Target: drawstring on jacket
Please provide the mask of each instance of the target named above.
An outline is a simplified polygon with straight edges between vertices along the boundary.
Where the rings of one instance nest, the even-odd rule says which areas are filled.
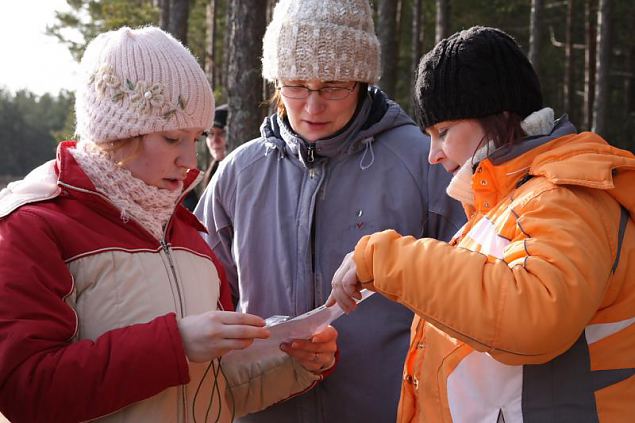
[[[275,143],[270,141],[266,141],[265,144],[265,152],[264,156],[267,157],[270,152],[273,151],[278,150],[278,160],[280,160],[284,157],[284,153],[283,149],[278,147]]]
[[[360,161],[360,169],[365,170],[369,168],[373,165],[375,159],[374,152],[372,144],[375,138],[371,137],[368,137],[361,141],[365,148],[364,152]],[[370,161],[368,164],[364,164],[364,161],[368,152],[370,152]]]

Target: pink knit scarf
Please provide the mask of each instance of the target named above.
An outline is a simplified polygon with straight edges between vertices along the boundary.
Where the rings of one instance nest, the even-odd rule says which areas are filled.
[[[132,218],[159,240],[163,239],[163,230],[174,211],[176,203],[181,194],[182,188],[172,191],[151,186],[132,175],[130,171],[117,164],[111,159],[109,154],[91,142],[79,142],[75,149],[71,149],[70,152],[100,193],[104,194],[121,212],[121,220],[126,223]]]

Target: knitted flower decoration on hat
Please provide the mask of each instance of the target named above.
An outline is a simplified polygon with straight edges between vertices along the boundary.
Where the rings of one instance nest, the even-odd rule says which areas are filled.
[[[201,68],[187,48],[170,35],[155,26],[135,29],[124,27],[97,36],[87,47],[80,64],[81,80],[77,88],[75,109],[77,122],[76,133],[82,141],[89,141],[97,144],[155,132],[189,128],[210,128],[213,122],[214,102],[211,88]]]
[[[367,0],[281,0],[275,7],[272,20],[267,29],[263,39],[263,77],[271,82],[280,79],[289,80],[356,81],[374,84],[380,77],[380,45],[374,31],[371,8]]]
[[[442,121],[470,118],[478,118],[507,111],[516,113],[523,119],[533,112],[541,109],[543,102],[539,80],[530,62],[512,37],[499,29],[476,26],[466,30],[460,31],[441,41],[420,60],[415,87],[416,113],[420,126],[425,128]]]

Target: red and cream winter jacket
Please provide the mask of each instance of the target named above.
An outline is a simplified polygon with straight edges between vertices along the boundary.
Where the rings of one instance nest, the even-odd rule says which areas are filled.
[[[489,158],[480,162],[471,180],[476,204],[468,209],[469,221],[451,244],[429,239],[402,237],[391,230],[360,239],[355,251],[358,276],[365,286],[407,306],[416,313],[412,328],[412,343],[405,363],[398,422],[609,422],[630,422],[635,414],[635,194],[635,156],[612,147],[593,133],[571,134],[517,145],[523,152],[498,164]]]
[[[199,234],[204,228],[191,213],[179,205],[166,227],[163,239],[158,240],[133,220],[122,220],[120,212],[94,186],[69,153],[75,143],[67,142],[60,145],[56,159],[35,170],[22,181],[12,184],[0,194],[0,411],[14,422],[70,422],[94,419],[111,422],[192,422],[193,407],[198,421],[202,421],[211,402],[211,416],[220,415],[220,421],[231,421],[231,416],[258,410],[311,386],[319,377],[307,372],[284,354],[266,362],[252,363],[241,368],[223,366],[221,373],[217,360],[205,377],[206,363],[188,363],[177,326],[180,317],[218,309],[231,310],[230,293],[221,267]],[[184,186],[192,184],[197,172],[191,172]]]

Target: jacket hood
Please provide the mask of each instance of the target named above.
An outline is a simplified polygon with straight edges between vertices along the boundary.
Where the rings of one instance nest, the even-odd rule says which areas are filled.
[[[611,146],[600,136],[591,132],[575,133],[575,129],[565,116],[557,121],[551,134],[528,138],[505,151],[500,149],[492,153],[488,159],[498,168],[497,173],[502,171],[507,175],[518,175],[509,182],[516,184],[524,175],[543,176],[556,185],[574,185],[607,191],[618,202],[630,211],[631,216],[635,216],[635,156],[630,152]],[[499,177],[503,177],[503,173],[499,173]]]
[[[566,136],[554,141],[552,147],[537,155],[530,168],[530,174],[544,176],[555,184],[568,185],[578,185],[607,191],[618,202],[628,210],[631,216],[635,216],[635,156],[630,152],[613,147],[595,133],[585,132],[579,134]]]
[[[373,142],[376,136],[388,130],[405,125],[415,125],[414,121],[408,116],[398,104],[389,99],[377,87],[371,87],[350,122],[340,131],[330,138],[318,140],[311,144],[295,133],[286,120],[275,114],[266,118],[260,128],[262,137],[266,140],[268,148],[275,149],[283,156],[289,154],[297,157],[305,164],[310,161],[308,157],[309,145],[314,146],[318,157],[335,157],[342,154],[350,154],[360,150]]]

